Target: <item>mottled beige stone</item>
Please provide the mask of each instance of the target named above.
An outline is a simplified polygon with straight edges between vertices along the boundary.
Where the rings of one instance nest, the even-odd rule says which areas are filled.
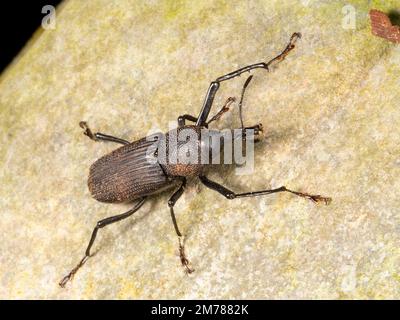
[[[400,298],[400,133],[400,46],[371,35],[368,12],[372,7],[384,11],[399,8],[398,1],[304,1],[136,1],[68,0],[58,9],[56,30],[38,30],[26,48],[0,77],[0,244],[0,298],[132,298]],[[78,122],[86,119],[94,130],[134,140],[157,128],[166,131],[179,114],[199,112],[209,81],[235,68],[270,58],[282,49],[293,31],[302,31],[303,37],[295,51],[272,74],[256,70],[243,108],[247,124],[264,123],[266,139],[256,148],[255,174],[239,177],[232,168],[223,168],[209,176],[238,192],[285,185],[291,188],[332,196],[331,206],[318,205],[287,194],[229,201],[193,181],[175,208],[180,227],[185,234],[187,253],[196,271],[190,276],[185,275],[179,261],[176,238],[167,207],[168,193],[153,198],[131,219],[101,230],[94,248],[96,252],[66,289],[59,289],[58,282],[81,258],[93,227],[98,219],[123,212],[130,206],[102,204],[91,199],[86,183],[89,166],[97,158],[115,148],[113,144],[94,143],[82,135]],[[215,102],[220,106],[228,96],[239,96],[245,76],[222,85]],[[342,28],[343,6],[353,2],[357,17],[355,30]],[[235,110],[220,121],[219,128],[239,125]]]

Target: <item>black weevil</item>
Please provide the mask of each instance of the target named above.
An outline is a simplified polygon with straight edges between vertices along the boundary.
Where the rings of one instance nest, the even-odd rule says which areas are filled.
[[[194,162],[181,161],[180,144],[174,151],[168,150],[166,154],[168,160],[171,153],[175,153],[177,161],[159,161],[158,154],[160,148],[153,149],[156,161],[149,161],[149,150],[162,140],[158,136],[150,138],[146,137],[133,142],[100,133],[93,133],[84,121],[79,124],[85,130],[84,134],[94,141],[110,141],[124,145],[123,146],[97,160],[90,168],[88,183],[89,190],[94,198],[99,201],[111,203],[136,201],[135,206],[127,212],[98,221],[93,231],[84,257],[72,271],[60,281],[59,285],[63,287],[83,265],[91,255],[90,251],[96,237],[98,230],[110,224],[129,217],[143,205],[147,197],[168,189],[177,188],[168,201],[173,224],[179,240],[179,250],[181,262],[188,273],[193,272],[185,255],[182,240],[182,234],[179,230],[173,209],[175,204],[183,193],[186,185],[186,178],[197,176],[205,186],[221,194],[228,199],[232,199],[265,195],[280,192],[288,192],[311,200],[315,202],[330,202],[331,198],[290,190],[283,186],[274,189],[240,193],[236,193],[209,179],[205,175],[205,170],[208,164],[201,161],[199,156]],[[267,70],[274,64],[282,61],[295,46],[295,41],[301,37],[300,33],[294,33],[285,49],[277,56],[267,63],[262,62],[246,66],[218,78],[210,84],[200,113],[198,117],[186,114],[178,117],[178,128],[168,132],[164,137],[177,136],[183,129],[196,138],[186,145],[184,154],[188,151],[198,155],[204,152],[209,153],[213,146],[202,142],[200,137],[202,132],[213,133],[207,128],[210,123],[219,119],[229,108],[234,99],[229,98],[221,110],[207,121],[215,95],[221,82],[234,78],[253,69],[260,68]],[[241,107],[245,90],[252,77],[251,75],[246,81],[243,87],[240,103],[239,102],[242,138],[247,137],[247,132],[252,129],[253,137],[257,138],[262,130],[261,125],[244,128],[241,113]],[[186,125],[184,121],[190,121],[196,123],[193,125]]]

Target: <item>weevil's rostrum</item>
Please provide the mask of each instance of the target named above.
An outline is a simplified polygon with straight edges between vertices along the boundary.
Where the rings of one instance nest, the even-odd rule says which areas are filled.
[[[169,189],[173,191],[168,203],[173,224],[179,240],[179,251],[181,263],[189,274],[194,271],[186,257],[182,239],[182,234],[179,230],[173,207],[184,192],[188,177],[197,177],[207,187],[219,193],[227,199],[258,196],[281,192],[287,192],[317,202],[329,203],[331,198],[291,190],[283,186],[273,189],[236,193],[221,185],[209,179],[206,175],[211,163],[210,154],[220,153],[227,144],[246,141],[257,142],[262,131],[262,125],[258,124],[246,127],[243,125],[242,112],[242,102],[247,87],[252,79],[251,74],[244,83],[239,104],[241,125],[228,139],[219,144],[208,143],[208,138],[216,135],[217,131],[210,129],[209,125],[213,122],[219,120],[236,99],[228,98],[224,106],[214,116],[209,117],[215,96],[222,82],[232,79],[254,69],[263,69],[270,72],[272,65],[280,62],[294,49],[296,41],[301,37],[300,33],[293,33],[288,44],[281,53],[267,63],[262,62],[246,66],[218,78],[210,84],[202,108],[198,117],[186,114],[178,117],[178,127],[166,133],[150,137],[146,137],[133,142],[101,133],[93,133],[85,122],[81,122],[80,126],[84,129],[84,134],[94,141],[109,141],[124,145],[119,148],[97,160],[90,168],[88,183],[89,189],[92,195],[96,200],[109,203],[124,202],[135,202],[134,207],[125,213],[100,220],[95,227],[83,258],[71,272],[60,281],[60,286],[64,287],[91,255],[91,249],[96,237],[98,230],[105,226],[129,217],[140,208],[149,196]],[[171,144],[171,137],[180,136],[183,132],[188,139],[175,145]],[[187,125],[185,121],[191,121],[193,125]],[[204,136],[208,137],[205,141]]]

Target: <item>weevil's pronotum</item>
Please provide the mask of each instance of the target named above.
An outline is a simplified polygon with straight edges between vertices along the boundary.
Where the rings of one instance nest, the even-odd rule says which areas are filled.
[[[266,195],[279,192],[286,192],[318,202],[330,203],[331,198],[290,190],[284,186],[273,189],[240,193],[236,193],[218,183],[211,180],[205,175],[209,164],[199,161],[197,163],[181,161],[180,144],[175,151],[167,150],[167,154],[176,153],[176,161],[162,162],[157,160],[158,149],[153,150],[156,161],[149,161],[148,154],[149,148],[154,147],[155,138],[148,137],[132,142],[101,133],[93,133],[84,121],[79,124],[85,130],[84,134],[94,141],[110,141],[124,145],[123,146],[104,156],[92,164],[89,175],[88,186],[92,195],[96,200],[109,203],[122,202],[135,202],[134,207],[127,212],[98,221],[93,231],[84,256],[75,268],[66,276],[59,283],[62,288],[84,264],[91,255],[91,249],[99,229],[128,217],[139,210],[149,196],[170,189],[175,189],[168,202],[173,225],[179,240],[179,251],[181,263],[189,274],[193,271],[185,254],[182,238],[174,212],[174,206],[185,190],[187,177],[198,177],[205,186],[219,193],[228,199]],[[186,114],[178,117],[178,127],[168,132],[165,136],[177,135],[184,129],[197,138],[185,146],[185,152],[196,154],[213,151],[213,145],[201,143],[200,132],[213,132],[207,127],[211,122],[216,121],[227,111],[234,98],[229,98],[219,112],[213,117],[209,118],[215,95],[221,83],[257,68],[261,68],[270,71],[270,67],[283,60],[295,46],[295,42],[301,37],[300,33],[294,33],[291,37],[289,43],[281,53],[267,63],[262,62],[246,66],[218,78],[210,84],[202,108],[198,117]],[[252,77],[251,75],[244,84],[239,104],[241,125],[242,140],[251,129],[255,138],[259,136],[262,130],[261,124],[244,128],[242,117],[242,104],[244,93]],[[191,121],[195,125],[186,125],[185,121]]]

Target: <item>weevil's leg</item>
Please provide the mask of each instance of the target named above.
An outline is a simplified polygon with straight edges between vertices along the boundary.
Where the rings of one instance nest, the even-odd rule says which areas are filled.
[[[206,124],[209,125],[211,122],[219,120],[223,114],[229,111],[230,106],[236,99],[233,97],[229,97],[226,101],[224,105],[218,113],[212,117],[211,118]],[[241,97],[239,104],[240,117],[241,125],[242,129],[244,129],[242,113],[242,105],[245,91],[253,76],[251,75],[250,75],[245,82],[242,90]]]
[[[137,203],[134,208],[122,214],[106,218],[102,220],[98,221],[93,231],[87,248],[85,252],[85,255],[75,268],[72,269],[70,273],[63,278],[59,283],[60,287],[65,287],[66,283],[71,280],[76,273],[85,263],[91,256],[90,251],[93,244],[96,238],[98,230],[108,225],[121,220],[127,218],[140,209],[143,204],[145,200],[145,197],[140,199]]]
[[[193,116],[188,114],[184,114],[184,115],[179,116],[177,120],[178,122],[178,126],[181,127],[185,126],[185,121],[187,120],[195,123],[197,120],[197,118]]]
[[[216,191],[224,196],[228,199],[233,199],[245,197],[250,197],[266,195],[274,193],[283,192],[288,192],[304,198],[306,198],[316,203],[319,202],[324,202],[327,206],[331,202],[331,198],[327,197],[323,197],[319,195],[313,195],[306,193],[299,192],[290,190],[283,186],[279,188],[267,190],[256,191],[252,192],[240,193],[236,193],[213,181],[204,176],[200,176],[199,178],[204,185],[209,188]]]
[[[229,97],[226,101],[225,103],[218,113],[213,116],[206,124],[209,125],[211,122],[219,120],[223,114],[229,111],[230,106],[235,100],[235,98],[233,97]]]
[[[195,270],[191,268],[190,267],[190,263],[188,259],[186,257],[184,249],[183,237],[180,231],[179,230],[173,208],[178,199],[180,198],[184,191],[184,189],[186,185],[186,180],[187,179],[183,178],[182,183],[178,190],[172,195],[168,202],[168,207],[169,205],[172,220],[179,242],[179,249],[180,259],[182,264],[185,268],[187,273],[191,273]]]
[[[266,69],[268,72],[270,67],[271,66],[283,60],[287,56],[289,52],[295,48],[295,42],[301,37],[301,33],[295,33],[291,36],[290,41],[284,50],[277,56],[268,62],[267,63],[263,62],[250,65],[241,68],[218,78],[210,84],[209,88],[206,95],[200,114],[196,123],[196,125],[200,126],[205,124],[211,109],[215,95],[219,87],[221,82],[231,79],[240,75],[245,72],[255,69],[259,68]]]
[[[241,128],[244,129],[243,119],[242,112],[242,105],[244,97],[245,92],[247,87],[252,79],[252,77],[254,76],[250,75],[245,82],[242,89],[241,98],[239,104],[239,112],[241,124]]]
[[[91,129],[88,126],[86,122],[82,121],[79,124],[81,128],[85,130],[84,133],[87,136],[92,140],[97,141],[108,141],[118,143],[125,145],[130,143],[130,142],[126,140],[101,133],[97,132],[98,133],[92,133]]]

